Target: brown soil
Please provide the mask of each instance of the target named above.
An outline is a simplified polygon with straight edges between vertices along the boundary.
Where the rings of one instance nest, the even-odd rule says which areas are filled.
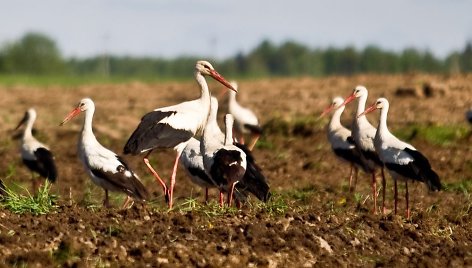
[[[400,198],[400,215],[373,215],[368,174],[360,174],[355,197],[349,197],[346,189],[349,167],[334,157],[327,141],[324,127],[328,119],[317,120],[318,115],[334,95],[348,96],[355,85],[364,84],[370,91],[369,104],[379,96],[386,96],[391,102],[389,125],[391,130],[402,129],[413,124],[467,126],[463,114],[472,102],[472,76],[439,77],[413,74],[399,76],[374,75],[347,77],[280,79],[270,79],[240,82],[239,101],[248,107],[252,107],[266,126],[266,133],[254,154],[268,179],[275,197],[288,206],[282,213],[270,213],[268,209],[259,208],[257,200],[239,210],[212,216],[205,212],[205,208],[192,211],[183,211],[189,197],[203,199],[202,190],[190,183],[181,169],[177,174],[175,211],[166,211],[161,189],[148,173],[139,157],[126,157],[153,195],[152,204],[138,204],[127,210],[117,209],[124,197],[120,194],[113,195],[114,209],[101,208],[103,191],[91,183],[77,158],[76,145],[82,118],[76,119],[61,128],[57,125],[82,97],[91,97],[97,105],[94,122],[97,137],[105,145],[118,153],[144,113],[155,108],[176,103],[196,97],[198,93],[195,82],[181,83],[98,85],[69,88],[59,87],[38,88],[18,86],[1,88],[0,128],[3,134],[0,146],[0,176],[8,185],[19,184],[31,188],[31,176],[19,159],[19,141],[11,139],[12,131],[28,107],[35,107],[38,113],[38,139],[49,145],[55,154],[61,176],[51,190],[59,196],[57,210],[44,216],[17,215],[0,208],[0,266],[109,266],[184,266],[215,267],[406,266],[441,267],[472,266],[472,234],[470,184],[472,177],[471,134],[446,146],[436,145],[421,138],[412,138],[411,143],[426,155],[449,189],[438,193],[428,193],[423,184],[414,184],[410,189],[412,216],[409,221],[404,218],[404,199]],[[404,87],[420,87],[424,82],[444,84],[448,90],[429,98],[416,94],[404,96],[395,95],[396,89]],[[174,155],[171,150],[152,153],[152,163],[166,178],[169,174]],[[387,174],[388,208],[392,208],[392,181]],[[354,105],[349,105],[343,120],[349,122]],[[221,86],[211,81],[210,87],[220,90]],[[369,118],[375,123],[377,114]]]

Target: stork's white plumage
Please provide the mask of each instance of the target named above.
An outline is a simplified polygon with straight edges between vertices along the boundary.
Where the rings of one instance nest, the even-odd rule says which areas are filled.
[[[37,116],[36,112],[34,108],[30,108],[25,113],[23,118],[15,129],[17,129],[24,124],[26,124],[21,141],[21,157],[23,162],[32,172],[36,173],[52,182],[55,182],[57,177],[57,170],[53,155],[48,147],[35,138],[32,133],[33,125]],[[33,176],[33,190],[36,191],[37,187],[36,179]]]
[[[243,201],[247,198],[249,192],[265,203],[270,196],[269,189],[266,179],[249,150],[245,145],[234,144],[246,154],[246,171],[242,179],[236,185],[235,193],[234,196],[238,202]],[[201,149],[201,145],[199,140],[192,138],[182,153],[180,161],[186,170],[193,182],[201,186],[206,188],[206,200],[208,200],[208,188],[212,188],[218,186],[215,180],[212,179],[210,175],[205,172],[203,161],[203,155]],[[211,107],[205,130],[208,136],[214,137],[212,139],[215,143],[224,144],[225,142],[225,134],[221,132],[217,122],[218,100],[212,96],[211,101]],[[220,194],[220,204],[222,201],[222,197]]]
[[[82,112],[85,112],[85,117],[78,144],[79,157],[83,164],[86,171],[94,183],[105,190],[104,206],[109,206],[108,199],[108,191],[120,191],[126,194],[127,198],[122,207],[127,207],[131,197],[137,200],[142,201],[147,200],[149,195],[146,189],[142,184],[138,177],[128,166],[121,157],[110,150],[102,146],[97,140],[92,129],[92,123],[95,106],[93,100],[86,98],[81,100],[76,108],[70,112],[68,116],[63,120],[62,125]]]
[[[354,140],[352,138],[351,130],[348,129],[341,124],[341,116],[345,109],[343,104],[344,100],[342,97],[335,97],[329,107],[325,109],[322,115],[323,116],[335,109],[328,125],[327,132],[328,140],[330,143],[333,151],[338,158],[349,163],[350,164],[349,187],[350,192],[354,192],[357,181],[358,167],[364,169],[364,171],[368,171],[364,163],[361,159],[360,153],[356,148]],[[354,177],[354,184],[352,181]]]
[[[432,169],[430,164],[426,157],[409,144],[400,140],[390,133],[387,126],[387,118],[389,107],[389,103],[387,99],[383,98],[379,98],[375,103],[364,111],[361,116],[377,109],[381,109],[378,128],[374,139],[374,143],[377,153],[394,180],[395,196],[395,214],[397,211],[397,180],[405,180],[406,194],[406,210],[407,218],[410,217],[408,189],[408,180],[420,181],[426,183],[431,191],[438,191],[442,188],[439,177]]]
[[[208,174],[220,191],[220,203],[222,206],[222,192],[228,192],[228,205],[231,205],[232,198],[235,184],[239,182],[243,177],[246,171],[247,162],[246,161],[246,154],[239,148],[233,144],[232,130],[234,118],[229,113],[225,117],[225,138],[223,142],[221,140],[221,135],[211,128],[211,126],[213,119],[209,118],[206,126],[204,130],[201,145],[201,150],[203,157],[203,161],[206,173]]]
[[[233,91],[229,92],[228,105],[228,109],[230,114],[234,117],[235,123],[235,135],[241,144],[244,144],[244,134],[251,134],[251,139],[248,146],[249,150],[252,150],[262,132],[262,128],[259,123],[258,119],[254,112],[249,109],[242,106],[237,102],[236,97],[236,93]],[[235,81],[231,81],[232,88],[238,89],[238,85]]]
[[[205,172],[205,168],[203,162],[203,156],[201,152],[201,147],[200,140],[195,138],[191,138],[184,149],[180,157],[180,162],[193,182],[201,187],[206,188],[205,201],[208,201],[208,189],[217,187],[216,183],[212,180],[210,176]],[[218,100],[214,97],[211,97],[211,106],[210,113],[207,120],[207,124],[206,128],[207,134],[211,133],[211,137],[212,136],[221,143],[224,144],[224,135],[221,131],[217,123]]]
[[[343,105],[345,105],[357,98],[358,100],[358,104],[355,119],[354,117],[352,128],[352,137],[362,157],[364,164],[372,175],[372,188],[374,203],[374,207],[373,212],[376,213],[377,207],[376,178],[375,173],[377,168],[381,168],[382,182],[382,194],[383,198],[382,205],[382,212],[385,213],[385,190],[386,186],[383,168],[383,164],[380,160],[376,152],[373,141],[376,133],[376,128],[371,125],[365,115],[359,116],[364,111],[368,95],[367,89],[363,86],[357,86],[353,91],[353,93],[345,99]]]
[[[169,202],[169,208],[173,207],[173,191],[178,162],[183,149],[185,148],[190,138],[201,135],[207,119],[210,108],[210,93],[204,76],[210,76],[232,90],[236,91],[213,67],[208,61],[197,61],[195,69],[195,78],[200,88],[201,95],[199,99],[157,109],[143,116],[140,123],[128,140],[124,148],[124,154],[137,154],[147,152],[143,160],[150,171],[154,175],[156,179],[163,187],[166,198]],[[152,150],[160,148],[173,148],[177,152],[169,187],[165,183],[149,163],[148,157]]]

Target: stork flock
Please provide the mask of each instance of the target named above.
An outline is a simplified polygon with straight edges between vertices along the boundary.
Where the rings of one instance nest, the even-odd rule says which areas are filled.
[[[200,90],[200,98],[175,105],[156,109],[144,115],[141,121],[124,146],[123,153],[135,155],[144,154],[143,162],[162,188],[169,209],[173,208],[173,193],[178,163],[181,162],[192,182],[206,189],[206,201],[208,201],[208,188],[217,188],[220,193],[220,205],[224,206],[224,193],[227,193],[227,203],[230,207],[234,198],[238,207],[245,202],[250,194],[265,202],[270,197],[270,188],[267,180],[251,152],[255,142],[254,140],[249,147],[233,139],[233,125],[258,130],[257,135],[262,132],[255,115],[237,104],[233,95],[228,99],[233,109],[225,117],[225,130],[223,134],[217,123],[218,100],[211,96],[205,77],[210,76],[232,91],[237,92],[236,83],[230,83],[214,69],[208,61],[197,61],[194,75]],[[78,154],[86,172],[94,183],[105,190],[103,205],[109,207],[108,191],[123,192],[127,197],[121,208],[127,208],[133,200],[141,202],[149,200],[150,194],[139,178],[122,157],[101,145],[93,133],[92,122],[95,109],[94,102],[89,98],[84,98],[65,118],[60,124],[61,126],[81,113],[85,114],[78,144]],[[21,154],[23,162],[33,173],[33,190],[38,189],[38,181],[34,175],[38,174],[54,183],[58,175],[54,158],[48,147],[33,137],[32,130],[36,115],[35,109],[30,108],[17,128],[26,123],[21,144]],[[177,152],[169,185],[150,164],[149,155],[155,150],[171,148]]]
[[[205,189],[205,201],[208,201],[208,190],[215,187],[219,192],[219,204],[223,207],[226,192],[226,204],[231,207],[234,198],[237,207],[241,206],[251,194],[265,203],[270,196],[270,188],[267,180],[251,152],[262,132],[258,119],[252,111],[241,106],[236,100],[238,85],[234,82],[229,82],[215,70],[208,61],[198,61],[195,66],[194,76],[200,90],[200,98],[167,107],[158,108],[145,114],[124,146],[123,153],[134,155],[143,154],[143,162],[162,189],[167,206],[172,209],[177,170],[179,161],[192,182]],[[368,92],[364,86],[357,86],[346,99],[339,97],[334,98],[331,105],[323,111],[322,117],[335,110],[328,125],[328,139],[336,156],[350,164],[349,192],[354,193],[360,169],[371,176],[373,203],[373,213],[377,213],[377,174],[380,170],[382,186],[382,213],[386,212],[385,200],[386,184],[384,169],[388,171],[394,182],[395,213],[397,213],[398,193],[397,184],[399,180],[405,182],[406,217],[410,217],[408,181],[423,181],[431,191],[438,191],[442,188],[439,177],[433,169],[426,157],[411,145],[400,140],[390,133],[387,126],[389,103],[387,99],[381,97],[371,106],[366,108]],[[85,98],[61,121],[61,126],[81,113],[85,114],[78,144],[78,154],[86,172],[93,182],[105,190],[103,205],[109,207],[108,191],[123,192],[127,197],[121,208],[127,208],[133,200],[141,202],[149,200],[150,194],[139,178],[122,157],[101,145],[93,133],[92,122],[95,109],[94,102],[89,98]],[[37,189],[38,181],[35,174],[54,182],[58,176],[54,158],[48,147],[33,137],[33,125],[36,118],[36,111],[30,108],[16,129],[25,124],[21,145],[21,156],[24,163],[33,173],[33,189]],[[171,175],[168,183],[159,174],[149,161],[150,155],[154,150],[172,149],[176,152]],[[211,77],[223,85],[226,89],[223,93],[229,90],[228,107],[229,113],[224,116],[224,132],[220,129],[217,118],[218,108],[218,99],[212,97],[205,77]],[[357,107],[351,130],[341,125],[341,117],[346,105],[357,99]],[[376,129],[367,119],[366,114],[380,109],[380,118]],[[244,145],[244,137],[247,133],[251,137],[248,145]],[[0,189],[5,189],[1,183]]]
[[[442,187],[439,176],[432,168],[428,159],[411,145],[400,140],[391,133],[387,126],[387,117],[389,109],[389,101],[385,98],[378,98],[374,104],[365,109],[368,93],[367,89],[363,86],[357,86],[345,100],[341,97],[335,97],[330,106],[322,113],[322,117],[335,109],[328,126],[328,139],[335,154],[341,159],[349,163],[351,167],[350,180],[350,192],[354,191],[357,175],[359,168],[372,175],[372,194],[374,202],[373,212],[376,213],[377,203],[376,171],[380,168],[382,184],[382,213],[386,213],[385,200],[386,182],[383,168],[387,169],[394,181],[394,210],[397,215],[398,192],[397,181],[405,181],[406,218],[410,217],[408,181],[416,181],[425,183],[431,191],[439,191]],[[346,105],[357,98],[357,108],[352,125],[352,131],[341,125],[340,119]],[[380,117],[376,128],[370,124],[365,115],[376,109],[380,110]],[[354,176],[355,182],[351,182]]]

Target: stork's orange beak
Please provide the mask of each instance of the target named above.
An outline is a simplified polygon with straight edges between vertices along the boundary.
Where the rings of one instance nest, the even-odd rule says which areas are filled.
[[[66,117],[60,124],[60,126],[64,125],[66,123],[74,117],[81,113],[80,107],[78,107],[76,108],[69,113]]]

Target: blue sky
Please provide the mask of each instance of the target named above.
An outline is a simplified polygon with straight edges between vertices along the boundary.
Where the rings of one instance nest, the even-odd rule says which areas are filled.
[[[420,49],[428,49],[441,58],[454,50],[461,50],[467,41],[472,39],[472,1],[464,0],[404,0],[388,1],[370,0],[344,1],[292,0],[288,1],[266,0],[201,0],[197,1],[187,0],[46,0],[18,0],[10,1],[0,0],[0,44],[17,39],[28,31],[37,31],[45,33],[54,39],[65,56],[92,56],[106,51],[112,54],[124,55],[173,57],[180,55],[195,55],[222,58],[234,55],[237,51],[248,52],[264,39],[268,39],[277,44],[287,40],[293,40],[314,47],[320,47],[353,45],[360,49],[369,44],[375,44],[385,49],[400,51],[406,47],[416,47]]]

